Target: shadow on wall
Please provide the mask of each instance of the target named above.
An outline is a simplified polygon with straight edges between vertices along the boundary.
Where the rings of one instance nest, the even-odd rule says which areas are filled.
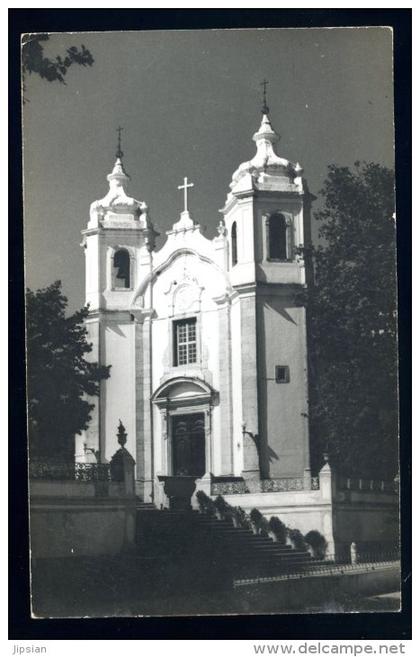
[[[266,450],[269,461],[271,463],[275,460],[279,461],[279,457],[277,453],[267,444],[266,446]]]
[[[297,326],[296,322],[286,309],[286,303],[282,303],[278,298],[275,305],[273,302],[265,301],[264,303],[264,307],[279,315],[285,319],[285,320],[290,322]],[[287,300],[287,305],[290,305],[290,300]]]
[[[115,333],[119,336],[123,338],[125,338],[127,337],[117,324],[107,324],[106,327],[106,331],[111,331]]]

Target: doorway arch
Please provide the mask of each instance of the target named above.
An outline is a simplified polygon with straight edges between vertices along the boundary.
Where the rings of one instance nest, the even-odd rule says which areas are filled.
[[[212,410],[217,398],[217,394],[209,384],[201,379],[192,377],[174,377],[162,383],[152,396],[152,402],[159,409],[161,418],[162,464],[163,474],[171,476],[195,476],[200,479],[206,472],[211,472],[213,468]]]

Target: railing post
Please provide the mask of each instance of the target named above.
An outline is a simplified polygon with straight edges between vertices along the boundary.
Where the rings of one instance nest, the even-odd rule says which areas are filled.
[[[135,494],[135,483],[134,472],[135,460],[125,447],[127,440],[127,435],[124,427],[120,419],[117,436],[118,442],[121,446],[112,457],[110,463],[110,468],[111,480],[122,484],[122,495],[124,499],[124,515],[123,542],[122,551],[132,551],[135,543],[136,517]]]
[[[332,501],[335,490],[335,483],[332,471],[325,454],[324,456],[325,462],[322,468],[319,473],[319,485],[322,499],[326,501]]]
[[[358,563],[358,557],[357,546],[355,542],[352,542],[350,545],[350,560],[353,565]]]
[[[210,497],[212,493],[211,489],[212,485],[212,472],[206,472],[201,478],[196,480],[196,488],[191,500],[192,508],[194,509],[198,509],[199,505],[196,497],[196,493],[200,490]]]
[[[322,520],[323,528],[323,533],[328,543],[327,552],[328,559],[336,559],[336,547],[334,538],[333,523],[333,501],[335,494],[335,478],[328,461],[328,455],[324,453],[324,465],[319,473],[319,489],[321,500],[325,505],[325,509]]]
[[[311,468],[306,468],[304,469],[303,478],[303,486],[304,490],[311,490],[312,486]]]
[[[123,482],[123,490],[124,496],[131,497],[135,497],[135,488],[134,469],[135,463],[134,459],[125,447],[127,435],[124,428],[120,420],[120,424],[118,430],[118,441],[121,446],[112,457],[110,463],[111,480],[116,481]]]

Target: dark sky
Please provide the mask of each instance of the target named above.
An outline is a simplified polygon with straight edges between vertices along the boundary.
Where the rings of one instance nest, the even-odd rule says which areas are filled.
[[[260,81],[266,77],[270,81],[268,95],[272,124],[281,137],[277,153],[302,165],[311,190],[315,195],[321,187],[329,164],[351,165],[355,160],[369,160],[393,167],[392,33],[389,28],[206,30],[201,31],[86,33],[52,36],[46,47],[46,55],[63,54],[68,46],[86,44],[96,60],[92,68],[73,67],[66,76],[67,86],[30,76],[27,86],[28,103],[24,105],[25,243],[27,285],[32,288],[42,287],[60,278],[73,310],[84,303],[84,259],[80,243],[80,231],[86,227],[90,202],[104,196],[107,190],[106,174],[110,172],[114,161],[117,125],[123,125],[124,166],[132,179],[127,193],[147,202],[154,222],[162,234],[175,222],[182,207],[182,196],[177,187],[187,175],[195,184],[188,204],[195,220],[207,228],[206,237],[213,237],[233,171],[256,152],[251,137],[260,124]]]

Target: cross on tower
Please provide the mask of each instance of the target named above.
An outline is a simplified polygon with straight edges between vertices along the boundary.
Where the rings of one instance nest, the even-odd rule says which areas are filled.
[[[124,154],[122,150],[121,149],[121,133],[123,129],[123,128],[119,126],[116,130],[118,134],[118,143],[117,147],[116,156],[118,158],[122,158]]]
[[[267,104],[267,85],[269,84],[269,80],[264,79],[260,84],[263,88],[263,98],[262,113],[264,114],[268,114],[269,110],[269,108]]]
[[[184,191],[184,212],[188,212],[188,188],[190,188],[194,187],[194,183],[188,183],[188,181],[187,177],[184,177],[184,184],[179,186],[178,187],[179,190],[183,189]]]

